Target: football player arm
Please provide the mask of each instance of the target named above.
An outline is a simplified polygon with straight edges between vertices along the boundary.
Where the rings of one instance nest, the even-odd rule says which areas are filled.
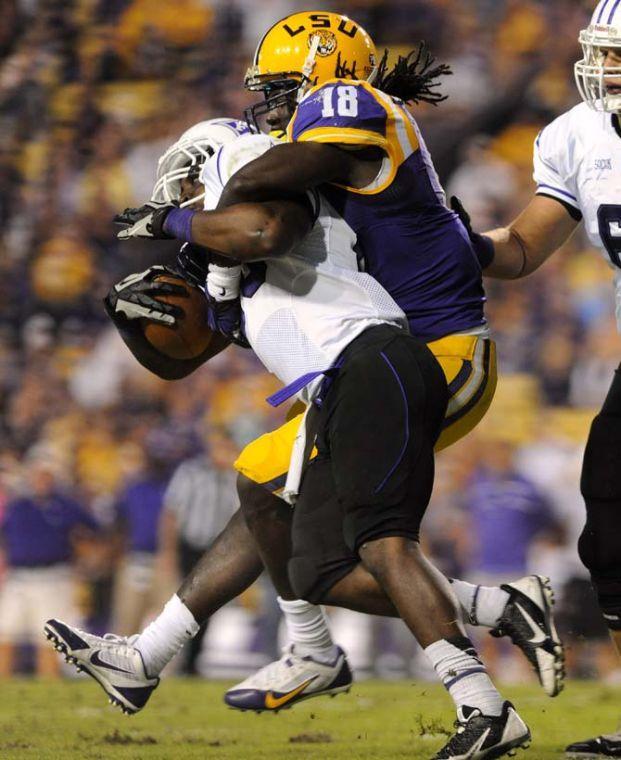
[[[288,197],[306,192],[324,183],[334,182],[355,187],[364,187],[376,177],[381,165],[383,152],[375,148],[358,150],[346,149],[337,145],[307,141],[290,143],[276,146],[240,169],[227,184],[221,197],[219,207],[242,203],[252,200],[257,201]]]
[[[233,207],[221,208],[214,211],[196,212],[191,220],[191,235],[193,243],[205,247],[226,257],[242,262],[248,262],[286,255],[303,239],[310,230],[314,222],[313,213],[308,200],[302,198],[298,199],[254,203],[242,202]]]
[[[316,211],[308,195],[291,193],[286,200],[275,200],[263,203],[239,203],[233,207],[221,208],[211,211],[197,211],[167,203],[150,202],[138,208],[129,208],[115,217],[115,222],[124,228],[116,236],[123,241],[135,238],[160,239],[176,239],[221,255],[236,262],[248,262],[286,255],[305,237],[314,224]]]
[[[535,271],[559,248],[570,238],[580,222],[577,214],[572,215],[566,206],[559,201],[543,195],[535,195],[523,212],[506,227],[496,229],[483,234],[491,240],[494,248],[492,261],[484,270],[485,276],[501,279],[518,279],[527,276]]]
[[[162,353],[149,343],[144,333],[142,326],[135,322],[119,317],[113,320],[118,331],[125,344],[136,359],[143,367],[163,380],[179,380],[189,375],[210,359],[226,348],[231,343],[225,336],[217,333],[203,353],[196,357],[189,359],[174,359]]]

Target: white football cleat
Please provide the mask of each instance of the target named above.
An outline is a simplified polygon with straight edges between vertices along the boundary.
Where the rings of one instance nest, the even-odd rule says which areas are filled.
[[[533,667],[546,694],[553,697],[559,694],[562,689],[565,675],[563,647],[555,627],[552,612],[554,597],[548,577],[531,575],[511,583],[501,585],[501,589],[508,593],[510,597],[498,624],[490,633],[496,637],[509,636],[515,645],[521,649]]]
[[[109,634],[101,637],[90,634],[56,619],[49,619],[44,626],[45,635],[53,644],[56,650],[63,654],[67,662],[75,666],[78,671],[84,671],[98,682],[107,694],[110,702],[129,715],[137,713],[144,707],[152,693],[159,683],[159,677],[150,677],[146,672],[141,653],[132,645],[133,637],[127,638]]]
[[[267,665],[256,673],[227,691],[224,696],[225,703],[231,707],[239,710],[268,711],[276,712],[281,709],[288,709],[298,702],[323,695],[333,695],[350,689],[353,679],[345,653],[337,646],[338,652],[333,662],[328,664],[315,660],[309,655],[302,656],[295,653],[294,645],[291,645],[280,659]]]

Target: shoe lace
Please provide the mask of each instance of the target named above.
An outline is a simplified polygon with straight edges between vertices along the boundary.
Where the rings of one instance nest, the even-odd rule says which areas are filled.
[[[253,680],[255,683],[270,686],[273,682],[282,672],[284,668],[288,668],[288,675],[295,675],[300,668],[303,667],[303,663],[299,656],[295,655],[292,644],[284,649],[281,658],[268,664],[255,674]]]
[[[102,638],[107,642],[117,644],[127,644],[127,637],[117,635],[113,633],[105,633]]]
[[[127,636],[121,636],[111,633],[106,633],[102,638],[107,645],[106,650],[111,659],[123,667],[131,670],[135,667],[135,663],[133,655],[134,643],[138,638],[138,634]]]

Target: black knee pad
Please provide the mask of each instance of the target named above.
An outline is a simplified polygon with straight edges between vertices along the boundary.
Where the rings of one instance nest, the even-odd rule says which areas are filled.
[[[617,630],[621,628],[621,415],[602,412],[595,419],[592,424],[584,456],[581,484],[581,491],[586,503],[587,521],[579,541],[578,550],[583,564],[590,570],[593,583],[597,592],[600,606],[610,627]]]
[[[311,559],[304,557],[295,557],[289,560],[288,567],[288,573],[291,586],[295,594],[299,598],[315,604],[320,603],[323,592],[319,570],[316,565]]]

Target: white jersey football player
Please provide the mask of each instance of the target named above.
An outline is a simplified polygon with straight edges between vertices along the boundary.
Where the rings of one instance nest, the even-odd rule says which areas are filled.
[[[269,401],[277,405],[294,395],[307,404],[315,397],[325,378],[325,371],[329,370],[347,346],[359,335],[374,325],[393,324],[408,330],[406,315],[372,276],[360,271],[356,246],[357,238],[352,229],[321,194],[309,191],[308,197],[315,221],[310,231],[288,255],[246,265],[240,294],[246,339],[264,366],[287,386]],[[200,177],[204,190],[204,208],[209,211],[216,208],[226,184],[238,170],[276,145],[278,141],[264,134],[250,134],[221,146],[213,157],[204,164]],[[294,445],[288,476],[281,496],[293,503],[299,487],[306,444],[305,426],[303,421]],[[214,298],[235,280],[232,271],[240,268],[210,266],[207,289]]]
[[[486,275],[508,280],[524,277],[535,271],[567,240],[583,220],[590,242],[602,253],[611,268],[615,293],[617,325],[621,328],[621,0],[601,0],[595,9],[589,26],[578,34],[584,57],[575,64],[575,78],[583,102],[557,118],[539,133],[534,148],[534,178],[537,185],[535,196],[519,216],[508,226],[482,235],[470,233]],[[621,455],[621,372],[617,370],[602,409],[592,424],[584,457],[581,486],[588,518],[578,546],[581,559],[590,572],[602,612],[618,651],[621,655],[621,470],[618,465]],[[566,750],[570,757],[621,757],[621,733],[574,743]]]
[[[300,245],[284,258],[260,262],[244,279],[242,299],[247,337],[264,364],[286,384],[303,376],[306,382],[289,387],[307,401],[313,396],[322,374],[353,338],[366,328],[384,322],[401,325],[405,314],[372,277],[358,271],[355,236],[327,201],[313,192],[309,199],[317,216],[313,228]],[[111,635],[103,640],[55,620],[47,621],[46,634],[69,659],[98,680],[113,701],[127,712],[140,711],[159,682],[157,675],[183,643],[197,631],[199,617],[174,596],[156,621],[141,634],[126,640]],[[290,695],[300,690],[296,680],[307,683],[310,677],[316,687],[301,694],[300,699],[347,689],[352,677],[342,678],[343,651],[333,645],[320,608],[300,601],[287,603],[296,607],[289,630],[303,629],[305,642],[308,646],[311,621],[315,646],[336,651],[336,667],[317,659],[315,652],[298,656],[290,650],[284,658],[237,687],[248,691]],[[481,589],[457,582],[462,587],[465,616],[472,616],[471,622],[492,628],[501,620],[510,623],[508,609],[518,597],[536,617],[543,614],[549,627],[549,604],[536,605],[539,596],[549,594],[535,575],[501,589]],[[207,145],[208,158],[199,176],[206,209],[216,207],[226,181],[244,164],[272,147],[274,142],[264,135],[243,136],[215,147]],[[530,654],[538,663],[537,668],[547,693],[557,694],[562,677],[557,671],[558,655],[534,650]],[[235,275],[230,271],[218,281],[218,268],[211,269],[207,286],[217,294],[219,289],[228,290]],[[158,182],[159,194],[171,193],[166,183]],[[122,308],[125,315],[132,313],[133,303],[125,302]],[[136,316],[144,316],[145,301],[139,301]],[[178,197],[179,187],[175,188],[172,197]],[[294,495],[296,484],[293,480],[291,490]],[[487,613],[481,600],[487,600]],[[533,636],[530,627],[526,639]]]
[[[314,220],[311,230],[289,255],[247,265],[240,294],[241,267],[220,267],[211,263],[205,289],[218,301],[241,300],[245,333],[252,348],[267,369],[288,386],[279,396],[283,400],[294,395],[308,403],[318,390],[327,371],[350,342],[370,327],[386,323],[409,331],[404,312],[372,276],[359,271],[355,234],[324,198],[312,191],[307,198]],[[159,682],[158,674],[186,640],[195,635],[199,627],[192,613],[175,595],[157,620],[139,636],[124,638],[109,634],[101,639],[56,620],[49,620],[44,631],[67,660],[99,681],[111,701],[129,715],[142,709]],[[186,131],[161,159],[153,195],[154,203],[183,199],[183,183],[196,188],[180,206],[199,204],[208,210],[216,208],[226,182],[237,170],[278,143],[267,135],[245,134],[238,121],[219,119],[203,122]],[[312,686],[305,697],[350,690],[351,674],[343,651],[332,643],[322,608],[301,601],[288,603],[288,624],[304,629],[303,639],[317,645],[317,652],[288,653],[289,668],[277,684],[283,692],[300,692],[299,684],[290,685],[291,678]],[[132,323],[146,317],[170,325],[172,314],[166,305],[150,297],[152,278],[167,270],[158,265],[139,275],[130,275],[113,288],[118,293],[110,307]],[[291,499],[296,493],[304,454],[304,438],[301,434],[292,454]]]
[[[301,243],[286,256],[246,265],[241,297],[245,334],[252,348],[266,368],[287,385],[304,376],[328,369],[348,344],[370,326],[388,322],[408,328],[405,314],[373,277],[359,270],[355,233],[322,195],[312,191],[308,196],[316,222]],[[204,206],[207,211],[215,209],[226,184],[240,168],[272,148],[279,141],[262,134],[251,134],[221,146],[213,157],[204,164],[200,177],[205,192]],[[318,376],[295,391],[301,400],[309,403],[323,378]],[[215,268],[211,266],[207,284],[210,293],[218,293],[214,278]],[[227,267],[222,277],[232,278],[231,267]]]

